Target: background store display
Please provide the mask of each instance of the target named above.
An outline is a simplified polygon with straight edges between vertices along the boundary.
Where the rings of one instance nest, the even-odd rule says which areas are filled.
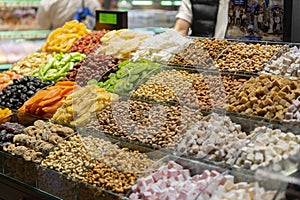
[[[283,41],[283,35],[284,27],[283,29],[284,21],[284,11],[285,13],[284,4],[284,0],[245,0],[239,1],[231,0],[229,7],[229,22],[226,37],[231,38],[240,38],[262,40],[266,40]]]

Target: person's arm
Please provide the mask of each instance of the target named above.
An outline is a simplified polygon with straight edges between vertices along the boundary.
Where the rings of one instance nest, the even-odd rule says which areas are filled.
[[[174,28],[174,30],[184,35],[188,35],[190,26],[191,26],[192,18],[192,13],[190,0],[182,0],[181,5],[179,8],[179,11],[177,15],[176,16],[176,22]]]
[[[185,20],[178,18],[177,19],[174,27],[175,31],[176,31],[181,34],[183,35],[187,35],[189,31],[190,23]]]
[[[42,0],[40,3],[40,4],[37,11],[36,18],[40,27],[41,28],[47,30],[51,29],[51,20],[49,12],[50,12],[49,10],[50,6],[48,0]]]

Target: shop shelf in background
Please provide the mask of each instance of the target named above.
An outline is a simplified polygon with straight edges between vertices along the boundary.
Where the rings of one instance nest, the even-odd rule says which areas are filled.
[[[178,11],[176,10],[153,10],[155,9],[149,10],[129,10],[128,13],[128,27],[131,28],[155,27],[166,27],[171,28],[175,23],[176,17],[175,17]]]
[[[11,64],[16,62],[35,52],[39,50],[41,46],[44,41],[42,40],[28,40],[20,39],[22,40],[12,39],[2,39],[1,36],[1,31],[0,34],[0,39],[1,37],[0,46],[0,64]],[[20,36],[21,39],[24,36]]]
[[[48,30],[26,30],[22,31],[2,31],[0,32],[0,36],[1,40],[18,39],[40,39],[44,41],[40,41],[40,45],[41,44],[45,42],[44,39],[46,39],[49,34],[52,31]]]
[[[0,6],[3,8],[16,8],[14,7],[18,8],[23,7],[23,8],[30,7],[38,7],[39,4],[41,0],[0,0]]]

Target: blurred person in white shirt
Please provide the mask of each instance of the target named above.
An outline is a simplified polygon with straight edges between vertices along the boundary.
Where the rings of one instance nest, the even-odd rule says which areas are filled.
[[[41,0],[38,8],[37,15],[37,19],[41,29],[52,30],[50,29],[55,29],[59,27],[62,27],[66,22],[70,21],[76,16],[78,9],[82,9],[82,0]],[[84,0],[84,4],[87,9],[88,7],[91,12],[91,13],[95,15],[95,10],[99,10],[102,9],[102,8],[98,0]]]

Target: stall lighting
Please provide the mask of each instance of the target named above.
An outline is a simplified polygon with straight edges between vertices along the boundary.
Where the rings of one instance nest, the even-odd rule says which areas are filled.
[[[149,6],[153,4],[153,2],[151,1],[140,1],[136,0],[138,1],[132,1],[132,4],[135,5],[140,5]]]
[[[172,1],[161,1],[161,5],[164,6],[172,6]]]
[[[175,6],[180,6],[181,5],[181,1],[174,1],[173,4]]]

